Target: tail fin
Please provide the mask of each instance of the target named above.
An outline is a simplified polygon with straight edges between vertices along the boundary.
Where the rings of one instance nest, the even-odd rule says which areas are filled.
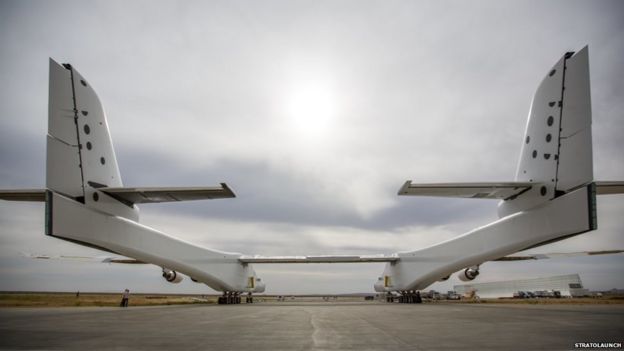
[[[556,183],[556,191],[564,193],[593,181],[593,169],[591,119],[591,106],[588,50],[587,46],[565,61],[565,77],[563,95],[562,121],[560,127],[558,165]]]
[[[591,122],[591,107],[589,77],[588,50],[587,46],[577,53],[568,52],[554,65],[538,87],[532,102],[515,181],[535,183],[535,186],[512,201],[507,201],[505,213],[511,213],[530,208],[557,197],[593,181]]]
[[[138,217],[136,208],[122,203],[95,189],[105,187],[123,187],[104,111],[97,95],[88,82],[69,64],[60,65],[50,58],[49,122],[48,120],[46,183],[49,190],[72,198],[89,206],[111,214],[133,219]]]

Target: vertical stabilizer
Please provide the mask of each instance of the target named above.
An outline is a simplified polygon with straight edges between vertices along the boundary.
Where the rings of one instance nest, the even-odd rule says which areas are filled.
[[[76,117],[72,84],[71,71],[50,59],[48,127],[47,144],[46,187],[51,190],[80,201],[84,201],[84,193],[80,157],[80,148],[76,126]]]
[[[500,216],[532,208],[592,182],[593,178],[591,124],[591,108],[589,78],[588,50],[587,46],[577,53],[568,52],[551,68],[540,84],[534,96],[529,114],[515,181],[535,183],[531,189],[512,199],[505,201],[501,206]]]
[[[96,189],[106,187],[123,187],[110,135],[104,110],[97,95],[86,79],[69,64],[60,65],[50,58],[50,82],[47,165],[47,188],[109,214],[117,215],[131,219],[137,219],[137,209],[131,204],[123,203]]]
[[[559,147],[558,167],[556,187],[557,193],[564,193],[593,181],[592,135],[591,130],[592,121],[590,87],[588,51],[587,46],[566,60],[566,66],[565,81],[563,93],[563,105]]]

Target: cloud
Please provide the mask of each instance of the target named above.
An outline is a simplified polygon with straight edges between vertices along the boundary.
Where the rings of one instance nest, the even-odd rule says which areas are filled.
[[[0,187],[42,187],[45,182],[45,142],[48,86],[47,57],[72,63],[98,92],[106,110],[124,183],[130,186],[179,186],[229,184],[238,195],[237,199],[143,206],[142,221],[159,229],[217,249],[266,254],[375,253],[419,248],[464,232],[496,219],[496,202],[473,200],[400,197],[395,194],[403,182],[502,181],[513,179],[530,101],[538,82],[562,53],[589,44],[592,81],[594,160],[595,179],[624,179],[622,118],[624,81],[620,71],[624,54],[621,2],[526,2],[513,4],[492,2],[395,2],[382,5],[370,2],[296,3],[277,1],[260,4],[252,2],[139,2],[63,1],[52,4],[5,1],[0,6],[0,82]],[[10,278],[2,283],[6,289],[49,289],[73,286],[118,290],[132,283],[134,289],[166,291],[204,291],[205,287],[186,283],[179,287],[162,284],[158,268],[76,267],[62,263],[23,263],[31,273],[20,270],[13,260],[14,250],[42,251],[49,254],[98,252],[42,236],[42,205],[0,203],[1,266]],[[258,267],[275,286],[273,292],[312,292],[369,291],[383,265]],[[622,196],[599,198],[599,230],[542,249],[549,251],[622,248]],[[335,103],[324,133],[308,133],[288,108],[299,91],[309,91],[309,85],[332,92]],[[491,277],[502,278],[566,270],[552,263],[544,264],[493,267]],[[611,283],[601,272],[612,262],[605,258],[579,259],[585,266],[597,287]],[[75,273],[88,270],[88,285],[75,280]]]

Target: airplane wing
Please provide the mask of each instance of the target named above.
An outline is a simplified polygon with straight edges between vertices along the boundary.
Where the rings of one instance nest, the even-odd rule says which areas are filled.
[[[149,263],[134,259],[130,258],[114,257],[106,257],[100,262],[106,263],[127,264],[149,264]]]
[[[148,263],[134,259],[126,257],[114,256],[116,257],[102,256],[93,257],[91,256],[61,255],[30,254],[27,253],[20,253],[25,257],[34,259],[57,260],[63,260],[76,261],[87,262],[106,263],[129,264],[146,264]]]
[[[595,181],[596,187],[596,191],[598,195],[620,194],[624,194],[624,181]]]
[[[520,194],[530,189],[531,187],[536,185],[536,183],[524,182],[503,182],[487,183],[483,182],[475,183],[443,183],[415,184],[410,181],[406,181],[397,194],[400,195],[431,196],[442,197],[479,198],[492,199],[507,199]]]
[[[264,263],[360,263],[383,262],[395,262],[399,260],[399,256],[369,255],[361,255],[357,256],[353,255],[349,256],[344,255],[332,256],[329,255],[325,256],[249,256],[241,256],[238,260],[242,263],[251,263],[255,264]]]
[[[117,188],[102,187],[97,189],[117,199],[134,204],[184,201],[197,200],[227,198],[234,198],[235,194],[225,183],[221,183],[221,187],[160,187],[130,188],[123,187]]]
[[[0,190],[0,199],[10,201],[34,201],[41,202],[45,201],[45,189],[12,189],[8,190]]]
[[[311,256],[261,256],[255,255],[253,256],[242,256],[238,258],[239,262],[249,264],[274,263],[363,263],[386,262],[395,262],[399,260],[399,256],[371,255],[333,255]],[[35,259],[52,259],[91,262],[126,264],[148,264],[145,262],[127,257],[115,256],[100,256],[96,257],[88,256],[56,255],[57,256],[38,254],[30,254],[22,253],[23,256]]]
[[[604,250],[602,251],[585,251],[581,252],[561,253],[529,254],[531,255],[515,256],[515,255],[503,257],[492,261],[512,261],[533,260],[568,257],[583,256],[614,254],[624,253],[624,250]]]

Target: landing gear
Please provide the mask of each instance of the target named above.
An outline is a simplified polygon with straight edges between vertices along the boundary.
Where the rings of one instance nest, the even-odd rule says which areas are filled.
[[[386,295],[386,302],[391,303],[395,302],[394,301],[394,298],[391,292],[387,292]]]
[[[222,296],[218,298],[218,304],[235,304],[240,303],[240,297],[238,297],[238,293],[234,292],[226,292],[228,291],[224,292]]]
[[[227,291],[222,293],[224,294],[218,298],[218,304],[240,304],[242,300],[241,293],[239,292],[229,292]],[[246,303],[253,303],[253,298],[250,291],[246,297]]]
[[[422,299],[419,291],[411,290],[407,291],[402,291],[398,292],[401,294],[397,297],[397,299],[399,303],[422,303]],[[389,292],[386,296],[386,301],[391,303],[395,301],[395,297],[391,294]]]

